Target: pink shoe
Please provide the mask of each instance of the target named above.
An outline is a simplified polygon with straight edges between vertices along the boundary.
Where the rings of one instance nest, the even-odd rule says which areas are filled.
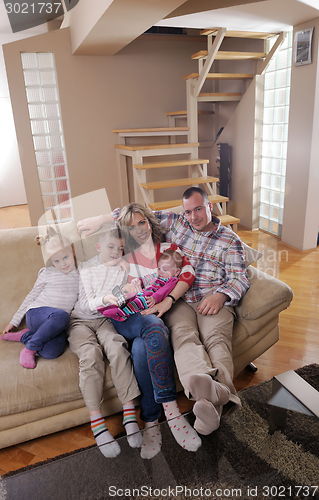
[[[30,369],[34,369],[36,366],[35,359],[35,355],[37,351],[30,350],[26,348],[24,348],[20,353],[20,364],[24,367]]]
[[[14,341],[20,341],[21,338],[24,333],[28,331],[28,329],[23,329],[23,330],[15,332],[9,332],[5,334],[2,335],[1,340]]]

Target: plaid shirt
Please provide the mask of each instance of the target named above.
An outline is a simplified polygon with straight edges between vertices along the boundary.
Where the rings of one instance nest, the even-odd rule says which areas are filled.
[[[218,218],[212,216],[212,220],[216,226],[215,231],[200,232],[191,227],[184,215],[172,212],[156,211],[155,213],[165,234],[166,241],[175,243],[183,252],[190,262],[195,271],[195,280],[189,290],[185,293],[184,297],[187,302],[197,302],[210,292],[220,292],[229,296],[230,300],[225,302],[225,305],[236,305],[249,288],[249,282],[245,266],[245,253],[239,237],[231,230],[226,227],[222,226]]]
[[[191,227],[184,215],[168,211],[154,211],[155,215],[158,219],[165,235],[166,241],[176,244],[183,252],[190,262],[195,271],[195,279],[192,285],[183,297],[188,302],[197,302],[209,293],[221,292],[229,296],[230,300],[225,302],[225,305],[236,305],[249,288],[249,282],[245,266],[245,253],[239,237],[231,230],[226,227],[222,226],[218,218],[212,216],[212,220],[216,226],[215,231],[200,232]],[[114,219],[118,218],[119,210],[115,209],[113,213]]]

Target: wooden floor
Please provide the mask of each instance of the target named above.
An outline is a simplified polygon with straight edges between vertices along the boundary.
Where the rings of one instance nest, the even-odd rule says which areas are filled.
[[[307,364],[319,362],[319,247],[312,251],[300,252],[281,243],[279,239],[263,232],[239,230],[239,235],[253,247],[263,252],[263,258],[256,264],[259,269],[282,280],[292,287],[294,294],[294,299],[289,308],[280,314],[280,340],[264,354],[254,361],[259,370],[255,373],[245,370],[235,375],[235,385],[237,390],[265,381],[282,372],[300,367]],[[93,444],[95,444],[89,424],[78,427],[4,449],[0,450],[0,474],[31,464]],[[27,206],[0,209],[0,229],[25,226],[30,224],[28,216]],[[115,435],[123,431],[122,416],[118,414],[107,419],[107,424],[111,433]],[[183,394],[179,394],[178,398],[182,412],[192,408],[192,403],[187,400]]]

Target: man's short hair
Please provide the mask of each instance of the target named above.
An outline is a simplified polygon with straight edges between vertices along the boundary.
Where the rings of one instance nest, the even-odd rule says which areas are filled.
[[[185,191],[182,196],[183,199],[189,199],[193,194],[198,193],[202,196],[204,203],[207,204],[209,203],[209,199],[207,194],[202,188],[198,187],[192,186]]]

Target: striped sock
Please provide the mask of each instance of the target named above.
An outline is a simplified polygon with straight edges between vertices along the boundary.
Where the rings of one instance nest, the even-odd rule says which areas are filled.
[[[91,428],[93,432],[94,437],[99,448],[101,452],[105,457],[112,458],[117,456],[121,452],[120,448],[118,444],[114,439],[108,430],[106,426],[105,421],[101,413],[90,416],[91,422]]]
[[[143,440],[142,435],[140,432],[137,422],[135,408],[135,404],[124,404],[123,407],[123,423],[127,435],[127,439],[129,444],[132,448],[138,448],[142,446]]]

